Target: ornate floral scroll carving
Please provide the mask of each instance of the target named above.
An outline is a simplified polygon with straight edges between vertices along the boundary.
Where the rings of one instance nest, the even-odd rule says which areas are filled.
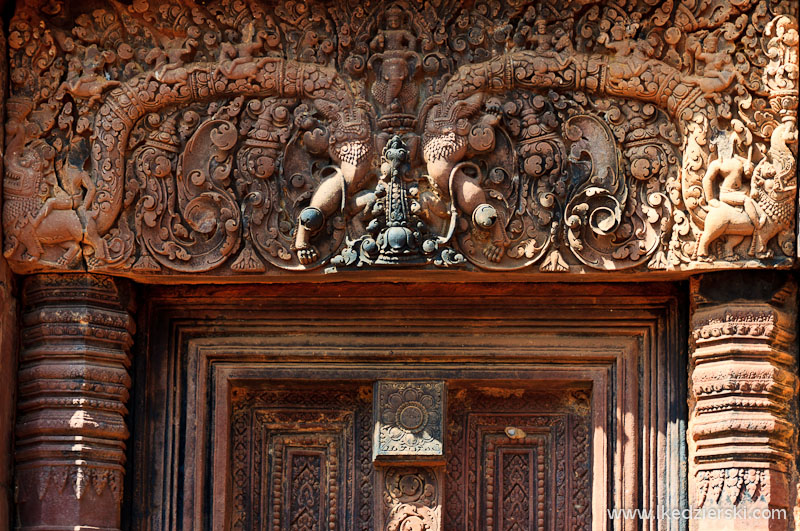
[[[441,505],[440,480],[441,473],[437,469],[429,468],[413,468],[391,467],[380,471],[383,479],[382,521],[379,528],[388,531],[400,531],[414,529],[433,531],[440,531],[442,527],[441,517],[442,509]]]
[[[358,6],[338,1],[333,9],[287,0],[241,3],[222,1],[203,4],[113,4],[92,10],[74,2],[20,5],[9,29],[11,76],[4,214],[5,254],[19,272],[89,268],[127,275],[208,274],[219,276],[273,274],[327,267],[379,268],[401,265],[367,253],[381,230],[369,232],[393,180],[383,169],[388,142],[401,143],[406,154],[401,178],[408,229],[421,236],[415,267],[537,271],[650,270],[789,265],[795,254],[798,53],[797,6],[791,2],[620,4],[615,2],[478,4],[370,1]]]

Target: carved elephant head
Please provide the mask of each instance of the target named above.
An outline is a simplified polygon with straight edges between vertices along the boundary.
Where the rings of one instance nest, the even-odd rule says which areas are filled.
[[[403,99],[401,93],[406,85],[415,75],[419,61],[417,54],[410,52],[396,52],[388,54],[377,54],[371,57],[368,64],[369,68],[375,73],[376,79],[373,89],[373,94],[381,105],[387,106],[396,99]]]

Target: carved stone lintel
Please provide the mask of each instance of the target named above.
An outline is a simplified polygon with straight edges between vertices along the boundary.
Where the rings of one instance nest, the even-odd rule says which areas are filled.
[[[15,459],[17,499],[20,529],[72,529],[79,526],[110,530],[119,529],[125,457],[125,441],[129,435],[124,419],[131,380],[128,371],[134,325],[125,284],[104,276],[81,274],[77,275],[41,275],[27,278],[23,290],[22,346],[18,377],[19,393]]]
[[[258,3],[223,2],[211,10],[178,0],[169,11],[148,0],[119,11],[68,0],[43,9],[22,1],[9,25],[10,84],[3,214],[4,254],[18,273],[83,270],[128,276],[205,275],[252,278],[331,267],[371,269],[397,267],[581,273],[591,271],[790,267],[795,257],[798,35],[796,1],[723,2],[713,16],[701,13],[707,4],[681,0],[658,6],[637,0],[623,10],[599,3],[584,13],[584,2],[524,0],[488,13],[469,2],[334,2],[296,10],[278,2],[269,17]],[[719,139],[738,139],[725,150]],[[241,31],[226,30],[236,20]]]
[[[702,509],[701,518],[692,519],[691,527],[694,531],[728,529],[768,530],[788,529],[793,503],[790,486],[795,472],[795,435],[797,384],[796,369],[796,284],[786,276],[776,273],[731,273],[695,277],[692,281],[692,306],[690,352],[691,390],[689,427],[690,471],[690,502],[694,510]],[[784,513],[762,514],[763,509],[785,509]]]
[[[374,401],[375,429],[374,433],[373,456],[375,461],[386,461],[395,463],[434,462],[443,460],[444,456],[445,396],[445,382],[439,381],[397,382],[393,381],[379,381],[375,383]]]

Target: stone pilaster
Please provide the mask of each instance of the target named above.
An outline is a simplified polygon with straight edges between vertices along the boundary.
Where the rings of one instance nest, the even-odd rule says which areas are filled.
[[[119,529],[127,429],[124,418],[130,385],[128,350],[131,346],[134,327],[126,284],[108,277],[86,274],[72,275],[39,275],[26,279],[23,289],[22,345],[18,380],[19,394],[17,412],[16,477],[18,524],[22,530]]]
[[[707,275],[692,279],[690,357],[690,503],[695,513],[690,525],[692,530],[771,530],[789,530],[794,496],[791,485],[795,465],[796,375],[796,285],[789,274],[778,272],[727,272]]]
[[[374,390],[374,422],[373,461],[377,468],[376,503],[377,530],[387,530],[424,529],[430,531],[439,531],[443,529],[442,508],[444,485],[444,443],[446,400],[446,384],[442,381],[377,381]]]
[[[17,363],[17,302],[15,296],[13,275],[4,257],[0,255],[0,529],[10,527],[13,513],[12,507],[13,435]],[[0,17],[0,123],[5,123],[5,109],[7,74],[7,56],[5,31],[5,22]],[[0,126],[0,146],[4,146],[4,128]],[[0,173],[3,173],[3,153],[0,149]],[[0,208],[2,208],[2,190],[0,190]]]

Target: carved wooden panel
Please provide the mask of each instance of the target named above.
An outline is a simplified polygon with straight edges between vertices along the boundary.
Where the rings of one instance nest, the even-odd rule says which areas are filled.
[[[364,464],[371,464],[369,387],[350,392],[338,390],[300,389],[296,386],[293,390],[274,391],[234,390],[231,419],[233,492],[234,503],[230,525],[231,529],[259,529],[303,531],[318,531],[340,529],[370,529],[372,469]]]
[[[497,388],[454,392],[451,401],[449,436],[453,453],[448,458],[445,530],[539,530],[552,529],[589,530],[591,525],[590,499],[592,492],[590,477],[591,422],[589,395],[584,391],[567,391],[557,394],[533,392],[509,383],[505,389]]]
[[[111,4],[68,1],[47,3],[19,2],[9,28],[10,75],[4,208],[5,254],[17,272],[86,269],[151,279],[165,275],[260,278],[314,270],[381,269],[396,266],[463,271],[522,271],[535,274],[629,270],[643,272],[705,268],[790,266],[797,255],[795,239],[798,78],[798,5],[794,0],[632,2],[523,0],[511,2],[342,0],[306,3],[293,0],[229,1]]]

